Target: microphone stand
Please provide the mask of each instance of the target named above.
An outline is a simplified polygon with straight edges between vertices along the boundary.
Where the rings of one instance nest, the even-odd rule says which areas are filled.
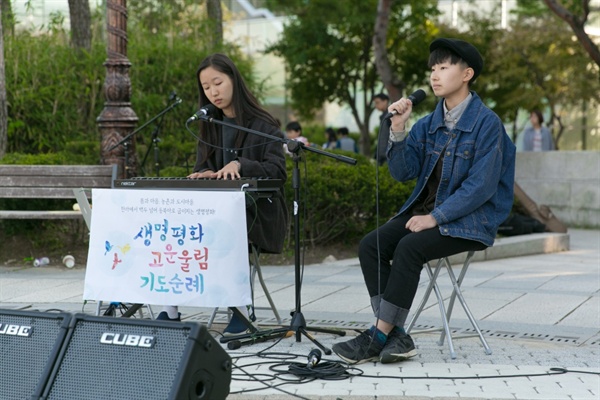
[[[169,105],[158,114],[126,136],[108,150],[110,152],[122,144],[124,146],[125,166],[125,177],[130,179],[129,172],[129,165],[128,161],[129,155],[129,149],[130,139],[136,134],[142,130],[147,126],[162,116],[182,102],[182,98],[176,97],[173,103]]]
[[[151,150],[154,149],[154,161],[155,171],[156,177],[159,177],[160,168],[159,157],[159,149],[158,144],[161,140],[158,135],[159,135],[161,129],[163,118],[161,118],[157,123],[152,133],[152,146],[148,147],[145,155],[141,164],[142,171],[144,171],[144,166]]]
[[[263,332],[257,331],[249,321],[238,310],[237,314],[249,329],[251,333],[227,337],[220,337],[220,343],[228,343],[228,349],[236,349],[244,345],[262,342],[273,339],[279,338],[291,331],[295,332],[297,342],[301,342],[301,335],[305,336],[327,354],[331,355],[331,350],[325,347],[307,332],[310,331],[335,334],[345,336],[345,331],[325,329],[321,328],[307,327],[306,322],[301,310],[301,283],[300,240],[300,177],[299,162],[303,149],[353,165],[357,163],[355,159],[342,155],[328,152],[315,148],[305,146],[303,143],[285,138],[282,138],[215,119],[209,116],[200,116],[199,119],[237,129],[288,145],[288,151],[292,153],[293,165],[292,186],[294,190],[294,236],[295,242],[294,246],[295,256],[295,309],[292,314],[292,320],[289,327],[274,329]],[[231,308],[235,313],[237,309]]]

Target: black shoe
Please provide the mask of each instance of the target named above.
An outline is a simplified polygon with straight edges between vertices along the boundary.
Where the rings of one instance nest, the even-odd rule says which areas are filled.
[[[229,337],[244,334],[250,333],[250,329],[242,319],[237,316],[234,312],[229,323],[223,332],[223,336]],[[254,313],[254,309],[252,306],[251,312],[248,318],[248,322],[250,322],[253,326],[256,319]]]
[[[165,311],[161,311],[156,318],[156,320],[172,321],[179,322],[181,321],[181,313],[178,313],[178,317],[176,318],[170,318],[167,312]]]
[[[372,330],[365,330],[355,338],[345,342],[337,343],[332,346],[332,350],[342,359],[351,364],[361,363],[371,361],[375,361],[379,359],[379,355],[383,348],[383,346],[374,340]]]
[[[386,343],[380,354],[380,363],[392,363],[406,360],[417,355],[414,343],[410,335],[401,332],[397,329],[394,329],[388,336]]]

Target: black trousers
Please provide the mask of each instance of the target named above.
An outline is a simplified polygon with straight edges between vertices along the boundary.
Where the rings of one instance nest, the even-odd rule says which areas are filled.
[[[404,227],[412,215],[404,215],[395,218],[380,226],[378,237],[376,229],[369,233],[361,240],[359,248],[359,259],[365,282],[371,299],[380,299],[400,309],[409,310],[416,294],[422,269],[425,262],[436,259],[471,250],[484,250],[487,246],[479,242],[471,240],[446,236],[441,234],[438,227],[419,232],[412,232]],[[374,304],[373,308],[377,315],[378,307]]]

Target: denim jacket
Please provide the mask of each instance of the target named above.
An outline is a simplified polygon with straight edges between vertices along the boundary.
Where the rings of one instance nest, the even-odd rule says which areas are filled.
[[[443,100],[439,102],[434,112],[419,120],[413,127],[406,138],[399,142],[391,142],[388,148],[388,165],[392,177],[400,182],[417,178],[415,190],[400,210],[397,216],[407,213],[421,194],[440,157],[443,163],[442,174],[436,196],[435,206],[431,214],[437,222],[442,235],[468,239],[478,241],[488,246],[492,246],[499,226],[508,216],[513,204],[513,192],[515,168],[515,147],[508,136],[500,119],[495,113],[485,106],[475,92],[471,92],[473,96],[466,109],[453,130],[448,131],[444,123]]]

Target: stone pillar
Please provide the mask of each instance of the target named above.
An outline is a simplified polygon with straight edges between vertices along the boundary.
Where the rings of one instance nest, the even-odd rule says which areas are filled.
[[[105,106],[97,120],[97,124],[101,135],[101,156],[102,164],[119,164],[119,177],[126,178],[136,176],[138,163],[134,136],[118,146],[116,145],[133,131],[139,119],[131,107],[131,83],[128,72],[131,65],[127,57],[127,9],[126,0],[106,0],[107,39],[107,59],[104,64],[106,68],[106,75],[103,89],[105,96]]]

